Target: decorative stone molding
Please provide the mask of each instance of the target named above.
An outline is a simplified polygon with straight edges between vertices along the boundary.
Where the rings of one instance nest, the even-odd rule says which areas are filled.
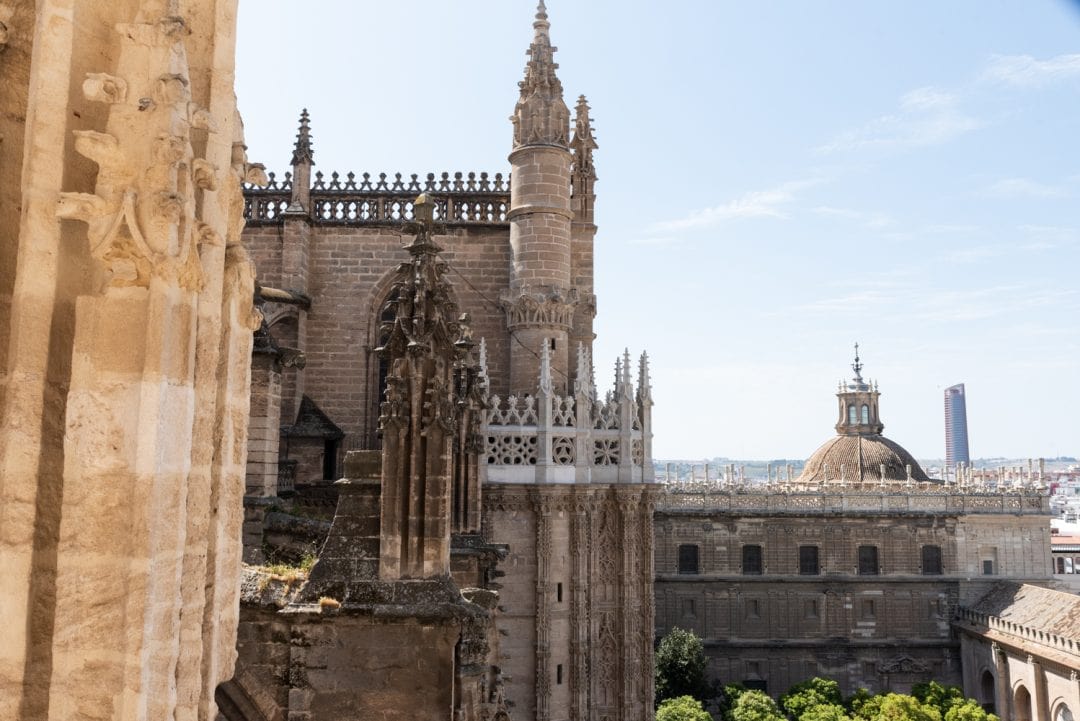
[[[108,286],[147,286],[154,275],[172,279],[188,290],[198,290],[203,282],[198,253],[199,242],[220,245],[216,233],[196,217],[196,191],[216,189],[220,171],[205,159],[195,157],[191,139],[191,130],[217,131],[209,112],[191,102],[184,38],[188,32],[184,19],[167,15],[155,23],[120,24],[115,28],[121,37],[121,52],[117,74],[88,73],[81,87],[86,100],[109,104],[107,132],[75,131],[75,150],[99,165],[96,193],[61,193],[57,216],[87,223],[91,254],[106,266]],[[159,73],[148,83],[142,80],[148,68]]]
[[[507,293],[500,299],[507,316],[507,328],[512,331],[524,328],[549,328],[569,331],[573,325],[574,313],[580,299],[577,288],[563,289],[545,286],[541,288]]]

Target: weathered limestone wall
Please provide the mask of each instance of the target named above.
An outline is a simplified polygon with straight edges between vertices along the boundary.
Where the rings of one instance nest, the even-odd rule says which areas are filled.
[[[239,181],[258,175],[246,162],[232,88],[236,0],[140,1],[43,0],[17,3],[6,23],[12,45],[3,53],[1,175],[0,301],[0,324],[7,391],[0,398],[0,557],[6,580],[0,591],[0,620],[9,631],[0,650],[0,717],[26,719],[212,718],[214,686],[231,675],[236,624],[251,340],[252,268],[240,243],[242,200]],[[12,207],[22,212],[9,224]]]
[[[484,486],[485,534],[510,547],[500,594],[501,611],[496,621],[502,633],[500,665],[511,679],[506,692],[517,717],[550,721],[597,719],[624,720],[652,718],[653,681],[652,512],[657,487],[637,484],[544,485],[490,484]]]

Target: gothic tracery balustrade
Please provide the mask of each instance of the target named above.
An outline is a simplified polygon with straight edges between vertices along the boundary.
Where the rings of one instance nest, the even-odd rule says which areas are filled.
[[[402,224],[413,221],[412,203],[419,193],[429,193],[436,198],[435,221],[447,225],[506,225],[510,201],[510,178],[499,172],[492,176],[485,172],[427,174],[423,180],[415,173],[406,178],[399,172],[390,177],[385,172],[377,175],[333,172],[328,176],[316,171],[310,189],[311,203],[307,213],[316,224],[357,226]],[[244,189],[244,216],[248,226],[280,223],[290,203],[293,181],[291,173],[286,173],[280,181],[274,173],[268,173],[268,185],[260,188],[246,183]]]

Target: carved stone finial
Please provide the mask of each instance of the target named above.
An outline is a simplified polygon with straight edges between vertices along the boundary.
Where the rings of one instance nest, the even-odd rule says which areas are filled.
[[[551,364],[550,341],[546,336],[542,341],[541,346],[539,381],[539,392],[549,395],[553,394]]]
[[[575,384],[575,393],[591,398],[595,396],[595,390],[593,380],[593,373],[591,355],[583,343],[579,341],[577,349],[577,360]]]
[[[640,402],[651,402],[652,398],[651,393],[651,382],[647,352],[643,351],[639,359],[638,397]]]
[[[852,368],[855,374],[855,381],[861,383],[862,381],[861,372],[863,365],[861,364],[859,355],[858,353],[859,345],[856,341],[854,345],[855,351],[855,357],[853,365],[852,363]]]
[[[485,392],[490,386],[490,381],[488,372],[487,353],[486,340],[482,336],[479,343],[478,360],[478,381]]]
[[[553,144],[566,147],[569,135],[569,111],[562,97],[562,86],[554,71],[559,67],[552,57],[556,49],[551,45],[549,33],[550,25],[544,5],[541,1],[534,22],[534,39],[528,51],[529,60],[526,66],[524,79],[519,83],[520,96],[511,119],[514,125],[514,147],[532,144]]]
[[[310,119],[308,111],[305,107],[301,112],[299,128],[296,138],[292,159],[292,165],[295,166],[303,164],[314,165],[313,156],[312,138],[310,132]]]
[[[579,176],[595,176],[595,170],[593,159],[593,150],[599,148],[595,140],[587,101],[585,95],[580,95],[576,107],[573,138],[570,145],[574,155],[574,175]]]

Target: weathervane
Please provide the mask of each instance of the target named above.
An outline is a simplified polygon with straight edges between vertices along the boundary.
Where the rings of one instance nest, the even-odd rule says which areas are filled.
[[[855,360],[852,366],[855,373],[855,380],[862,383],[861,373],[862,365],[858,353],[859,345],[857,342],[854,344],[855,352]]]

